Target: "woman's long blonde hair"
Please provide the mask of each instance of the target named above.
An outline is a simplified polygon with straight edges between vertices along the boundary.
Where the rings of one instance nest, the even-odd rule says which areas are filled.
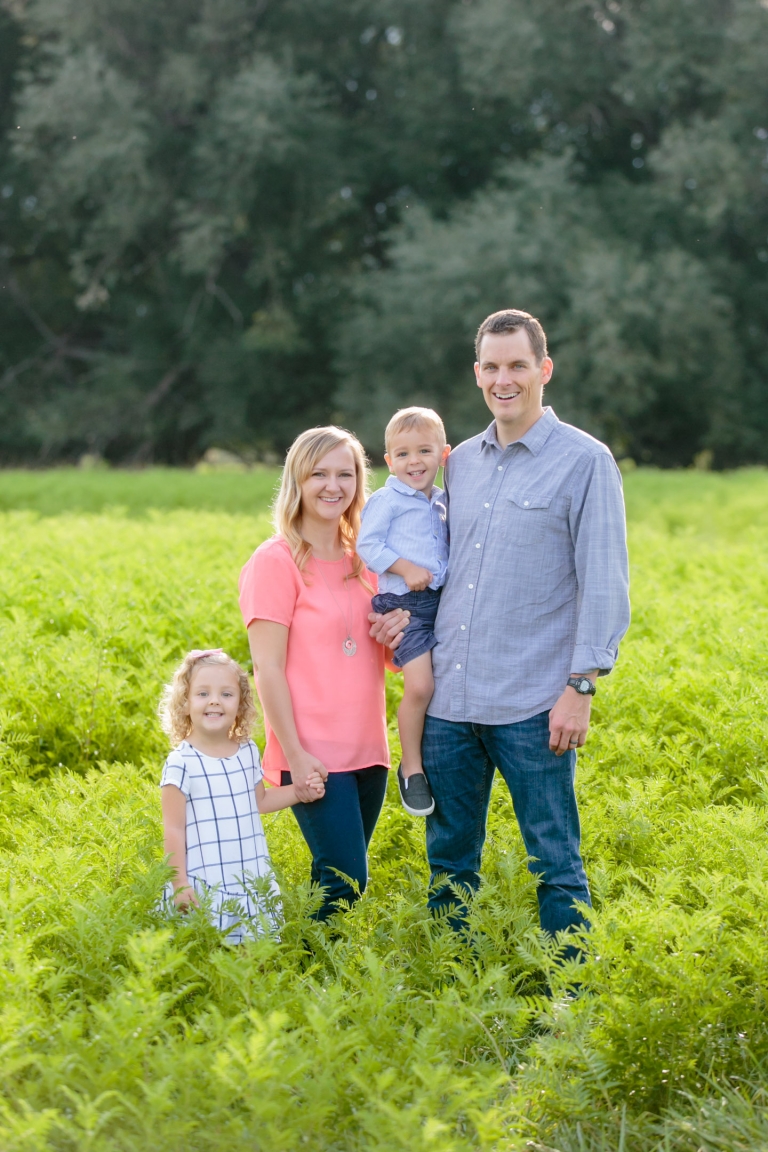
[[[355,462],[356,482],[355,495],[348,509],[341,515],[340,528],[342,543],[352,562],[352,577],[362,578],[364,564],[356,552],[356,544],[361,522],[361,513],[368,494],[369,468],[363,447],[354,435],[336,425],[308,429],[297,437],[287,453],[279,491],[273,509],[273,522],[276,532],[284,538],[289,545],[295,563],[302,573],[312,553],[312,547],[300,534],[301,506],[301,487],[321,459],[329,452],[342,445],[350,448]]]

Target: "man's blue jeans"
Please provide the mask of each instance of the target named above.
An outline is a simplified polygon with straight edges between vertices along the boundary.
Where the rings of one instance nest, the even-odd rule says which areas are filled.
[[[549,750],[548,711],[521,722],[507,725],[484,725],[426,717],[422,748],[423,764],[435,801],[435,812],[426,818],[426,839],[433,886],[428,903],[434,911],[459,902],[448,883],[434,889],[435,876],[446,872],[451,882],[471,891],[477,890],[492,783],[496,766],[506,781],[530,862],[529,870],[541,877],[538,894],[541,927],[551,934],[585,922],[573,905],[575,900],[591,906],[589,889],[580,854],[580,825],[574,789],[576,753],[571,751],[559,757]],[[451,918],[454,925],[461,921],[462,908],[457,908]]]

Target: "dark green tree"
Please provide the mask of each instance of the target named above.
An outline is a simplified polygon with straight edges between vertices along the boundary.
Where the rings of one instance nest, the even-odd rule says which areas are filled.
[[[72,458],[87,450],[118,460],[191,461],[211,443],[257,452],[283,448],[301,427],[344,418],[379,452],[383,425],[394,405],[422,398],[444,411],[454,440],[477,429],[484,416],[471,384],[471,334],[484,313],[511,303],[538,312],[550,334],[557,367],[550,394],[557,410],[640,460],[683,465],[705,447],[724,465],[767,458],[768,108],[768,10],[755,0],[540,0],[280,0],[169,0],[159,7],[128,0],[6,0],[0,10],[0,456],[3,460]]]
[[[20,41],[15,96],[11,149],[2,162],[20,173],[4,223],[11,241],[4,251],[4,318],[21,336],[4,349],[3,382],[7,418],[5,456],[35,446],[45,459],[89,449],[119,458],[186,460],[211,442],[262,447],[285,444],[302,426],[329,418],[335,384],[330,361],[332,332],[344,310],[348,278],[382,260],[381,230],[417,192],[440,211],[488,176],[487,149],[460,127],[472,115],[456,79],[457,65],[441,0],[420,4],[292,0],[281,4],[172,0],[154,11],[133,0],[33,0],[8,23]],[[449,140],[468,138],[467,156],[444,156]]]
[[[465,83],[483,117],[505,120],[509,133],[497,148],[497,166],[487,185],[441,222],[423,208],[389,234],[389,267],[357,281],[354,317],[339,332],[340,404],[371,443],[391,407],[417,398],[444,411],[453,441],[477,430],[485,417],[473,392],[471,337],[483,316],[499,307],[518,306],[539,314],[548,331],[557,369],[548,393],[559,414],[608,441],[617,453],[664,465],[686,464],[705,448],[719,465],[768,459],[768,346],[765,322],[768,282],[768,77],[764,65],[768,41],[768,10],[758,3],[670,3],[629,0],[608,4],[479,0],[455,9],[451,23]],[[357,363],[362,349],[369,359],[371,388],[367,397],[357,387]],[[512,153],[521,157],[510,165],[501,158]]]

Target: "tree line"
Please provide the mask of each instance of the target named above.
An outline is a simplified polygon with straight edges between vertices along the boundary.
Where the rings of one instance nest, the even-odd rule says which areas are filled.
[[[44,463],[95,453],[115,462],[188,463],[213,444],[259,458],[282,451],[300,428],[331,420],[347,424],[380,456],[383,426],[396,405],[425,402],[442,412],[453,443],[485,426],[484,410],[472,380],[472,334],[485,314],[503,306],[523,307],[543,320],[556,366],[548,397],[558,413],[608,442],[617,455],[667,467],[711,459],[719,467],[768,460],[768,0],[293,0],[0,0],[0,461]]]

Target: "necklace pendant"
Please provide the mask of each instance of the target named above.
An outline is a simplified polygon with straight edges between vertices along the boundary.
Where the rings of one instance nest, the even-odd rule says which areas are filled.
[[[355,655],[357,650],[356,642],[353,640],[351,636],[347,636],[342,645],[342,650],[345,655],[350,657]]]

